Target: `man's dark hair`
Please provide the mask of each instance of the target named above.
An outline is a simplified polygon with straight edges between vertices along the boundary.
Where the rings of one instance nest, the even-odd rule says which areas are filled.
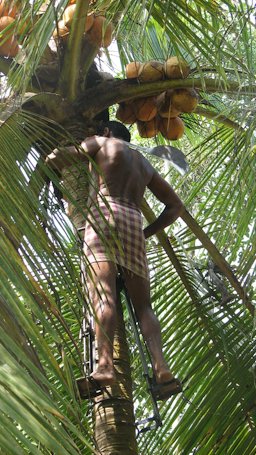
[[[129,131],[122,123],[115,121],[110,121],[102,123],[97,127],[97,134],[99,135],[103,135],[104,133],[105,128],[108,128],[115,138],[118,138],[123,140],[127,142],[130,142],[131,136]]]

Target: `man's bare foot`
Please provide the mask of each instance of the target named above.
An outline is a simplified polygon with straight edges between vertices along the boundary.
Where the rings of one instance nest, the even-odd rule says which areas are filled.
[[[154,370],[156,381],[159,384],[165,383],[172,380],[174,377],[174,376],[167,365],[166,364],[162,364],[160,365],[156,365],[154,369]]]
[[[116,380],[116,376],[114,368],[111,366],[108,365],[104,366],[98,366],[98,367],[91,375],[92,378],[100,384],[98,385],[105,386],[110,386],[114,384]]]

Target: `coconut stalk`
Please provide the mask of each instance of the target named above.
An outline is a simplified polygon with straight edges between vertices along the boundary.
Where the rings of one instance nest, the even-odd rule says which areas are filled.
[[[191,78],[186,79],[168,80],[152,82],[149,82],[142,84],[135,80],[118,80],[108,81],[98,84],[97,89],[97,99],[95,96],[95,88],[90,88],[85,91],[84,94],[76,104],[77,108],[82,112],[87,119],[92,118],[100,112],[114,104],[130,100],[141,97],[147,97],[156,95],[170,89],[183,88],[196,88],[207,92],[230,93],[236,94],[238,92],[249,96],[256,93],[256,86],[242,86],[237,82],[228,80],[225,87],[220,81],[208,78],[204,80]],[[84,108],[86,105],[86,111]]]
[[[71,28],[71,32],[68,41],[68,45],[67,49],[65,53],[64,62],[60,78],[60,89],[61,93],[65,95],[69,101],[74,101],[77,96],[79,91],[80,69],[80,60],[84,30],[85,23],[85,19],[87,15],[89,4],[89,0],[77,0],[76,4],[76,8]]]

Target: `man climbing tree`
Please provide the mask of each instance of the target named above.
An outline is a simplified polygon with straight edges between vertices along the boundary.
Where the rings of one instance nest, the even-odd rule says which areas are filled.
[[[165,398],[181,391],[181,384],[173,375],[166,363],[162,350],[162,344],[159,321],[151,308],[149,274],[146,256],[145,239],[153,235],[175,221],[183,211],[183,204],[172,188],[139,152],[128,147],[126,142],[130,142],[130,132],[120,123],[113,121],[104,123],[98,130],[99,136],[92,136],[83,141],[79,150],[74,147],[55,150],[46,161],[55,169],[59,171],[71,161],[70,157],[83,161],[92,158],[99,172],[90,166],[95,180],[91,185],[89,193],[90,214],[85,226],[84,241],[84,251],[91,266],[88,274],[90,295],[97,319],[96,332],[99,359],[97,367],[89,378],[85,378],[83,386],[91,393],[99,387],[111,385],[115,382],[116,376],[113,361],[113,342],[116,323],[116,305],[117,299],[116,278],[120,270],[133,305],[140,327],[151,356],[155,380],[157,384],[165,387]],[[143,230],[140,208],[146,187],[150,189],[157,199],[165,205],[164,209],[157,219]],[[94,229],[97,224],[97,233]],[[104,245],[101,238],[104,237]]]

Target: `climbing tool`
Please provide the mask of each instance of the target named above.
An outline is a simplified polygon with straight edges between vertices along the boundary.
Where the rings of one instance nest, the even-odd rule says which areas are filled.
[[[137,346],[140,356],[143,369],[144,377],[146,381],[148,391],[150,395],[152,404],[153,416],[141,419],[136,422],[136,426],[138,434],[143,433],[150,430],[156,429],[160,426],[162,426],[162,422],[158,407],[156,395],[154,389],[154,379],[150,375],[148,365],[149,360],[152,366],[152,362],[144,342],[142,343],[141,339],[139,326],[136,317],[128,292],[124,284],[121,273],[119,273],[118,279],[120,291],[124,290],[125,301],[130,321]],[[145,353],[146,350],[147,356]]]

